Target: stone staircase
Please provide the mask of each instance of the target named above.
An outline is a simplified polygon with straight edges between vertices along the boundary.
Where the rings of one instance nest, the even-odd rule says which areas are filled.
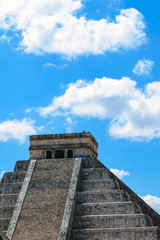
[[[5,233],[7,230],[16,202],[19,195],[22,184],[25,177],[26,172],[28,167],[28,161],[17,161],[13,172],[7,172],[4,174],[2,179],[0,183],[0,230],[1,230]]]
[[[116,179],[111,178],[111,174],[109,170],[102,165],[97,159],[83,159],[77,193],[75,209],[73,220],[73,226],[71,234],[71,240],[105,240],[109,239],[120,240],[155,240],[160,239],[160,234],[159,227],[154,225],[152,219],[148,215],[143,213],[140,206],[136,202],[131,200],[130,194],[125,189],[121,189],[115,180]]]

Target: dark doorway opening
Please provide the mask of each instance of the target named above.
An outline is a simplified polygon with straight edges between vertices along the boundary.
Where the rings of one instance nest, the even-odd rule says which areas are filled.
[[[68,154],[67,157],[69,158],[73,158],[73,150],[68,150]]]
[[[55,151],[55,158],[64,158],[64,151],[62,150],[59,150]]]
[[[50,151],[46,151],[46,159],[52,159],[52,152]]]

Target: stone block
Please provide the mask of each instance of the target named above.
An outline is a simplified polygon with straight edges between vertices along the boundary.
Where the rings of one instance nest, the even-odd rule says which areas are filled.
[[[80,178],[81,180],[96,179],[109,179],[108,172],[103,168],[82,168],[81,171]]]
[[[28,167],[29,161],[28,160],[24,161],[25,160],[21,161],[17,161],[15,165],[14,172],[25,171],[26,172]]]
[[[150,222],[148,217],[143,214],[120,214],[118,215],[115,214],[111,215],[95,215],[75,216],[74,219],[73,229],[77,229],[96,228],[114,228],[133,227],[145,227],[150,225]]]
[[[1,183],[0,186],[0,194],[13,194],[17,193],[17,195],[20,191],[22,184],[22,182],[19,183],[19,182],[15,183]]]
[[[100,167],[104,167],[102,163],[95,158],[82,158],[82,168],[91,168]]]
[[[136,227],[138,228],[132,227],[134,228],[125,228],[103,229],[104,228],[97,229],[99,228],[93,229],[85,229],[73,230],[72,239],[70,240],[105,240],[112,240],[110,239],[117,240],[155,240],[159,239],[158,235],[159,235],[158,231],[160,230],[156,227]]]
[[[0,194],[0,207],[4,206],[2,207],[9,206],[14,206],[17,200],[18,196],[18,194]]]
[[[89,215],[94,215],[111,214],[128,214],[141,213],[141,211],[139,207],[138,207],[136,203],[131,202],[127,201],[129,202],[109,202],[89,203],[76,204],[75,215],[75,216],[84,215],[84,214]]]
[[[6,207],[2,206],[1,208],[0,206],[0,219],[5,218],[11,218],[14,208],[14,206],[8,206]]]
[[[2,180],[2,183],[8,183],[19,182],[23,182],[24,180],[24,179],[26,172],[24,171],[21,171],[17,172],[8,172],[4,173]]]
[[[0,219],[0,221],[1,231],[5,231],[3,232],[7,231],[8,226],[10,221],[10,217],[9,219],[5,218],[7,219]]]
[[[105,190],[116,190],[117,188],[113,180],[111,179],[90,179],[88,180],[80,180],[79,182],[79,186],[78,191],[88,191]]]
[[[77,192],[77,201],[78,203],[91,202],[109,202],[118,202],[129,201],[128,195],[127,195],[125,191],[121,190],[111,190],[109,191],[91,191]]]

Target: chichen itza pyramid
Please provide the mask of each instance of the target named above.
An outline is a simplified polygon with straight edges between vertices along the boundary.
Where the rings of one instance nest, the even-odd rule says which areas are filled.
[[[137,195],[119,179],[97,159],[97,155],[98,144],[94,137],[88,132],[81,133],[38,135],[30,136],[30,158],[26,161],[17,161],[13,172],[6,172],[3,177],[0,184],[0,240],[82,240],[106,240],[110,239],[119,240],[155,240],[160,239],[160,215],[150,207]]]

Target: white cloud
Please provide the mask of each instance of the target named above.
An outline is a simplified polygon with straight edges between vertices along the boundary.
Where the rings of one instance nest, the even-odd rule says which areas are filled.
[[[128,176],[131,175],[127,172],[123,170],[113,169],[111,167],[110,171],[114,173],[119,179],[122,179],[124,176]]]
[[[28,113],[32,112],[35,108],[36,107],[31,107],[24,110],[26,111],[24,112]]]
[[[59,65],[52,63],[47,62],[47,63],[42,66],[47,68],[51,67],[61,69],[66,68],[68,65],[65,63],[61,65]]]
[[[11,139],[18,139],[22,143],[25,141],[27,136],[29,135],[36,134],[36,129],[38,128],[34,127],[34,125],[35,122],[29,118],[27,119],[25,118],[21,120],[22,121],[16,119],[12,120],[8,120],[0,123],[0,141],[6,142],[7,141]]]
[[[52,124],[53,122],[54,121],[50,121],[46,124],[47,126]]]
[[[66,116],[66,122],[64,124],[64,128],[67,133],[71,133],[73,128],[77,125],[77,121],[74,121],[71,117],[67,116],[69,117]]]
[[[6,171],[2,171],[0,174],[0,180],[1,180],[5,172]]]
[[[73,122],[71,118],[69,116],[67,119],[67,123],[72,124]]]
[[[74,83],[69,84],[64,94],[58,97],[54,97],[51,104],[45,107],[39,107],[38,111],[42,116],[46,117],[49,115],[53,116],[70,114],[83,117],[91,117],[110,120],[109,133],[113,138],[129,138],[136,141],[147,141],[160,136],[160,96],[160,82],[154,82],[147,84],[144,90],[136,88],[136,82],[126,77],[119,80],[105,77],[101,79],[96,79],[92,82],[88,82],[80,80]]]
[[[0,28],[6,32],[10,30],[15,34],[18,33],[21,37],[19,44],[20,48],[24,49],[25,52],[38,54],[47,53],[63,54],[70,57],[86,54],[102,54],[107,51],[116,51],[121,48],[135,48],[146,41],[146,36],[144,32],[145,26],[142,14],[134,8],[121,10],[120,14],[115,17],[115,21],[109,21],[107,18],[98,20],[88,19],[83,15],[77,18],[76,11],[83,9],[82,0],[37,0],[0,0]]]
[[[146,75],[150,75],[151,72],[154,64],[154,62],[148,59],[141,59],[143,60],[139,60],[132,71],[134,73],[137,75],[144,75],[142,74]]]
[[[70,126],[69,125],[66,129],[67,133],[72,133],[72,127]]]
[[[159,198],[155,196],[149,195],[147,195],[143,197],[140,197],[149,205],[156,211],[160,214],[160,198]]]
[[[108,3],[108,7],[112,9],[119,10],[121,7],[121,2],[122,4],[123,0],[109,0],[107,1]]]
[[[0,42],[3,42],[1,43],[5,42],[10,43],[10,42],[12,38],[7,36],[8,35],[4,34],[0,36]]]

